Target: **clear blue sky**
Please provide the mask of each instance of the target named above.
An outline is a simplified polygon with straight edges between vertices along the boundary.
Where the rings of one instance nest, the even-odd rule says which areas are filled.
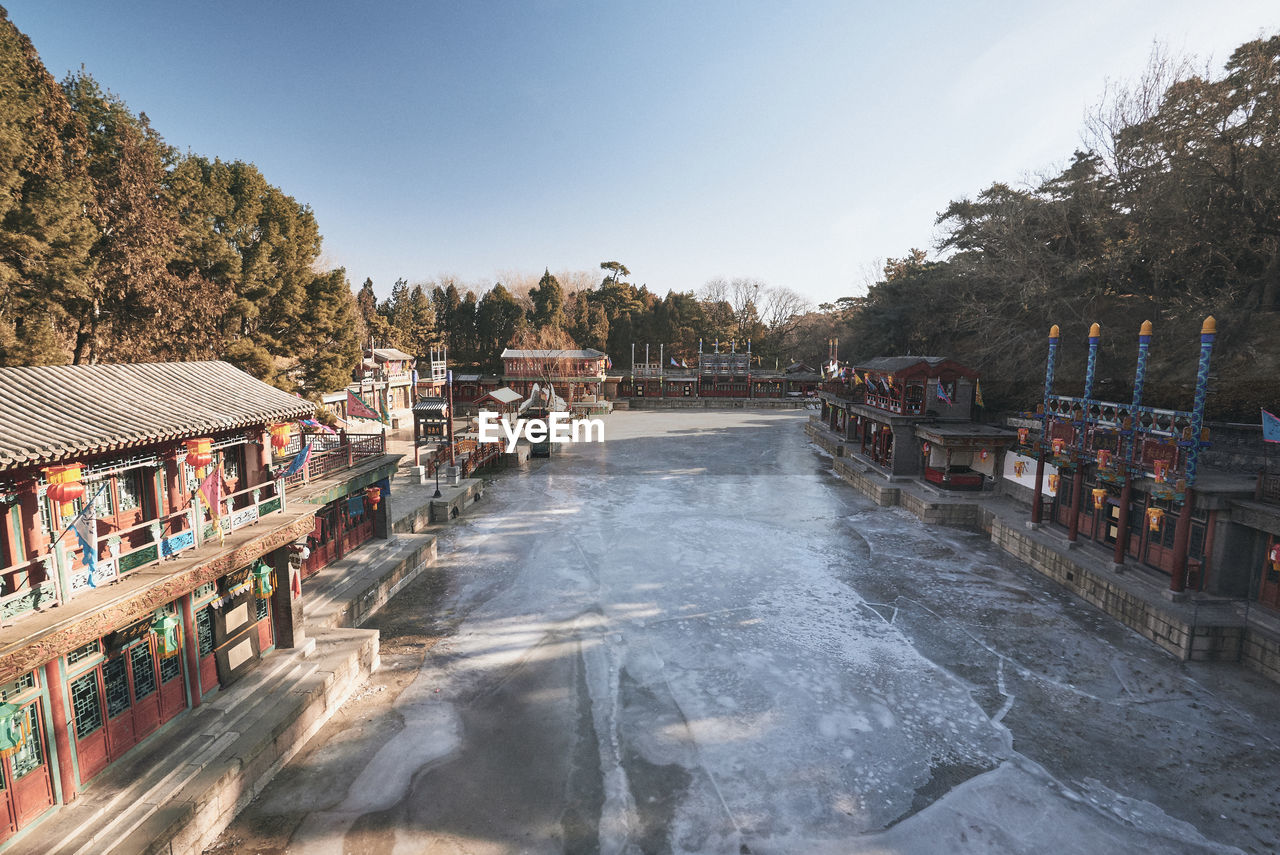
[[[622,260],[651,290],[694,290],[712,276],[751,276],[799,291],[817,302],[859,292],[879,259],[934,245],[934,217],[951,199],[1060,167],[1079,144],[1083,116],[1110,80],[1131,80],[1143,69],[1154,39],[1219,66],[1238,43],[1280,30],[1280,5],[1269,2],[1079,2],[1070,4],[898,2],[398,2],[103,2],[99,0],[9,0],[4,6],[58,79],[81,64],[182,150],[256,163],[269,181],[316,210],[328,263],[345,266],[354,285],[370,275],[383,296],[398,276],[414,281],[446,273],[489,283],[501,270],[595,269],[601,260]]]

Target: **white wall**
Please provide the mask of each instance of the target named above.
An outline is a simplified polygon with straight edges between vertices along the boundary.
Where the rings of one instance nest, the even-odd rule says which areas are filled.
[[[1032,458],[1011,451],[1004,456],[1004,465],[1003,478],[1031,489],[1035,488],[1035,480],[1036,460]],[[1045,478],[1042,488],[1042,495],[1049,496],[1053,495],[1048,486],[1049,476],[1057,474],[1058,470],[1056,466],[1046,463],[1045,468]],[[1026,463],[1022,476],[1015,475],[1014,463],[1020,460]]]

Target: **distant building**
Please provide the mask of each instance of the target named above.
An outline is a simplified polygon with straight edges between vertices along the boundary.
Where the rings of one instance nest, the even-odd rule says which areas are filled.
[[[609,361],[607,355],[595,349],[507,349],[502,352],[503,371],[502,380],[505,385],[527,398],[535,384],[544,386],[549,382],[557,394],[572,404],[583,402],[603,401],[603,386]]]

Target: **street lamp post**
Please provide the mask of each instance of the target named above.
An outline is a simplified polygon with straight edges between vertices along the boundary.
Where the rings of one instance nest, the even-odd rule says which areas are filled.
[[[441,456],[439,443],[437,446],[433,467],[435,474],[435,491],[433,495],[434,499],[442,498],[442,494],[440,489],[439,476],[440,458]]]

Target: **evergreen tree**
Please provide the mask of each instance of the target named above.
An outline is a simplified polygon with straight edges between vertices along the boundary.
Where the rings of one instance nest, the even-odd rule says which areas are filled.
[[[535,288],[531,290],[529,295],[533,305],[529,320],[537,328],[547,327],[560,328],[565,326],[563,290],[555,277],[551,275],[547,269]]]
[[[0,365],[43,364],[62,362],[70,357],[69,319],[62,307],[67,300],[82,298],[87,292],[88,251],[94,237],[92,227],[82,213],[92,194],[84,166],[88,143],[84,124],[74,113],[61,90],[45,69],[28,39],[14,27],[0,7],[0,154]]]

